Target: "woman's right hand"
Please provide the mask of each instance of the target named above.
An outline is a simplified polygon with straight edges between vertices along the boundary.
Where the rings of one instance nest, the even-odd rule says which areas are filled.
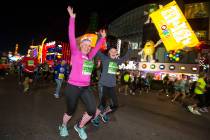
[[[73,9],[70,5],[69,7],[68,5],[67,10],[70,16],[71,17],[75,18],[76,16],[76,15],[73,11]]]
[[[101,37],[104,38],[106,37],[106,33],[105,29],[101,29],[99,32]]]

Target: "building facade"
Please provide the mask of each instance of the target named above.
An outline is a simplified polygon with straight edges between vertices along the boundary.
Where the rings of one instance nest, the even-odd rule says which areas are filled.
[[[145,30],[145,22],[147,21],[148,17],[148,10],[153,4],[148,4],[139,7],[128,12],[119,17],[112,22],[110,23],[108,33],[109,34],[116,37],[121,39],[123,45],[123,42],[129,42],[133,50],[132,55],[132,56],[135,60],[139,60],[138,52],[144,45],[145,40],[145,36],[149,36],[155,34],[156,30],[154,29],[150,30],[150,29]],[[187,1],[179,0],[178,4],[185,15],[186,18],[200,41],[204,41],[208,43],[209,43],[210,37],[210,15],[210,6],[209,2],[205,1],[204,2],[194,3],[193,0]],[[197,53],[194,49],[193,51],[187,51],[183,54],[181,59],[178,63],[192,64],[197,63]],[[160,45],[160,46],[156,48],[155,59],[160,63],[169,63],[169,59],[168,59],[166,50],[163,44]],[[124,46],[120,47],[123,49]]]
[[[142,6],[141,6],[126,13],[116,19],[112,22],[110,24],[108,28],[108,34],[109,34],[116,37],[121,39],[121,40],[129,42],[132,44],[132,48],[134,49],[138,49],[141,44],[142,40],[143,25],[145,20],[144,11],[145,8],[146,10],[146,5]]]

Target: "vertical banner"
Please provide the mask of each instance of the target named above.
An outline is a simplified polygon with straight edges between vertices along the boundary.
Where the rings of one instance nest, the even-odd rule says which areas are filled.
[[[150,16],[156,27],[164,45],[165,45],[167,51],[174,50],[182,49],[186,47],[195,47],[199,42],[195,34],[192,30],[189,24],[183,14],[181,10],[175,1],[172,1],[172,2],[168,4],[154,12],[150,14]]]

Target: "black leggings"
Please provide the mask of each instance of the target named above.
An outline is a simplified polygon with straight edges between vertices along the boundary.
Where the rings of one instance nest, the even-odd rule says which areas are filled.
[[[199,102],[198,102],[197,106],[201,108],[204,107],[208,106],[206,104],[206,95],[204,94],[197,94],[196,96]]]
[[[99,106],[103,106],[103,108],[106,108],[106,98],[107,98],[111,99],[112,103],[110,106],[110,107],[112,111],[112,112],[116,111],[116,110],[118,107],[118,101],[116,93],[116,91],[115,87],[109,87],[103,86],[103,93],[101,101]]]
[[[96,111],[96,103],[94,95],[92,94],[89,88],[89,86],[83,87],[76,86],[69,84],[68,84],[65,90],[65,94],[67,101],[67,114],[70,116],[72,116],[76,109],[78,102],[79,98],[81,98],[86,107],[88,115],[90,116],[94,116]]]

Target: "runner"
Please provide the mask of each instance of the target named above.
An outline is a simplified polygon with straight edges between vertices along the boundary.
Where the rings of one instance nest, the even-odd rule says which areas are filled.
[[[62,62],[56,66],[54,71],[55,73],[55,79],[56,85],[57,83],[56,90],[54,96],[55,98],[59,98],[60,94],[60,90],[64,79],[65,79],[65,76],[67,71],[66,64],[65,60],[62,60]]]
[[[199,75],[199,79],[197,80],[196,85],[194,92],[195,93],[197,98],[199,102],[195,104],[191,105],[188,106],[189,111],[194,114],[198,115],[202,115],[201,114],[198,110],[200,109],[198,108],[202,109],[206,109],[203,111],[207,112],[208,111],[206,107],[206,99],[205,95],[206,89],[206,83],[204,79],[205,79],[205,75],[204,73],[200,73]]]
[[[3,52],[1,56],[0,54],[0,79],[2,79],[2,81],[5,77],[9,67],[9,60],[5,52],[4,53]]]
[[[42,65],[41,68],[42,66],[42,75],[43,81],[48,81],[48,78],[50,74],[50,70],[49,65],[46,60]]]
[[[130,72],[128,71],[126,71],[122,76],[123,86],[125,93],[125,95],[128,95],[128,91],[130,82],[131,80],[130,76]]]
[[[165,74],[167,75],[163,78],[163,90],[167,97],[168,95],[169,97],[169,74]]]
[[[67,99],[67,112],[65,113],[64,114],[63,118],[63,122],[61,126],[59,126],[60,136],[64,137],[68,136],[67,124],[72,117],[76,109],[76,105],[77,105],[79,99],[83,99],[82,100],[86,107],[87,111],[83,115],[83,116],[78,123],[74,125],[74,129],[78,132],[80,138],[84,140],[87,139],[87,135],[84,127],[87,122],[96,114],[101,111],[96,111],[96,102],[94,96],[91,92],[89,88],[90,82],[90,77],[92,72],[93,66],[93,62],[92,60],[95,55],[100,48],[101,45],[105,42],[106,32],[103,30],[100,31],[101,38],[100,38],[95,47],[91,50],[91,38],[83,38],[81,39],[79,44],[79,48],[77,48],[77,45],[75,37],[75,19],[76,15],[73,11],[73,9],[69,5],[67,9],[70,16],[69,27],[69,37],[71,53],[72,70],[69,76],[68,84],[65,90],[65,95]]]
[[[176,90],[174,98],[171,100],[172,102],[176,101],[176,99],[180,96],[182,96],[181,104],[182,103],[183,105],[184,101],[184,100],[186,96],[186,89],[185,91],[186,83],[186,77],[183,73],[182,76],[178,83],[178,88],[176,88],[175,92]]]
[[[31,56],[27,57],[24,57],[21,62],[23,66],[24,80],[23,84],[24,88],[24,92],[27,92],[29,89],[29,83],[32,83],[34,76],[34,72],[37,66],[38,66],[38,62],[36,58],[33,57],[33,52],[31,51],[29,55]]]
[[[17,63],[18,77],[18,84],[21,85],[22,83],[23,69],[23,67],[20,59]]]
[[[117,49],[113,48],[109,48],[111,49],[108,52],[108,56],[107,56],[100,52],[97,53],[97,56],[99,56],[102,62],[103,67],[100,79],[99,78],[99,83],[101,87],[102,88],[98,91],[102,93],[102,98],[101,96],[99,107],[102,113],[100,115],[104,123],[108,122],[108,118],[107,114],[116,110],[118,106],[118,102],[116,92],[116,73],[118,69],[118,66],[129,58],[129,55],[131,51],[130,47],[129,49],[125,56],[119,59],[117,59]],[[96,115],[94,119],[90,121],[92,122],[94,126],[98,126],[99,124],[99,119],[97,115]],[[106,104],[106,100],[107,96],[110,100],[111,98],[111,105],[107,107]]]

